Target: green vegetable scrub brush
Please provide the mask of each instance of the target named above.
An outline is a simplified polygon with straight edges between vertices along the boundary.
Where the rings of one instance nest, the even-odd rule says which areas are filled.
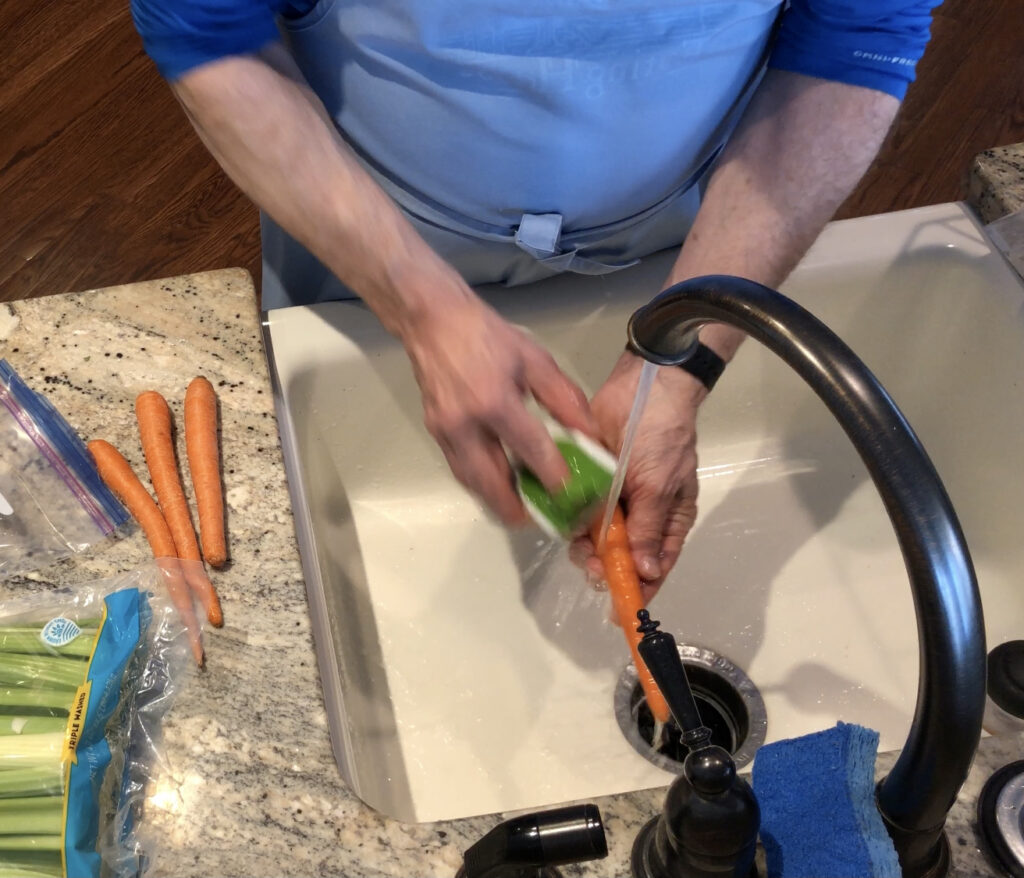
[[[553,493],[548,491],[534,474],[523,466],[517,467],[517,489],[531,518],[550,536],[570,539],[585,529],[610,491],[617,463],[615,457],[592,439],[575,430],[568,430],[556,424],[549,424],[548,428],[556,445],[568,464],[570,475],[562,489]]]

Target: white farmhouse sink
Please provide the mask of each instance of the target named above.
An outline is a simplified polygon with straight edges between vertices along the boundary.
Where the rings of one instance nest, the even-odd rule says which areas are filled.
[[[612,713],[613,691],[629,657],[620,631],[606,621],[605,600],[587,589],[576,569],[535,531],[506,532],[455,482],[422,426],[418,392],[403,351],[362,304],[347,301],[268,312],[265,331],[335,753],[344,777],[367,803],[403,821],[427,821],[526,808],[667,784],[672,776],[641,757],[625,739]],[[713,649],[747,672],[764,696],[769,741],[827,728],[839,718],[878,729],[883,750],[903,746],[918,687],[917,638],[910,589],[894,535],[861,462],[824,407],[780,361],[753,343],[746,345],[701,411],[701,514],[677,567],[651,609],[680,640]],[[937,466],[962,522],[977,569],[990,645],[1024,635],[1024,399],[1024,288],[960,204],[945,205],[831,224],[783,289],[841,335],[891,391]],[[666,252],[631,270],[603,278],[564,277],[525,288],[484,291],[507,318],[530,328],[589,393],[597,389],[622,349],[628,315],[658,292],[674,255]]]

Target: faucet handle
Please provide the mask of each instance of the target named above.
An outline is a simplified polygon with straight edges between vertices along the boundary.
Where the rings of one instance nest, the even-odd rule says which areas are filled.
[[[711,730],[703,724],[674,637],[669,633],[659,630],[659,622],[651,619],[647,609],[642,609],[637,612],[639,624],[636,630],[644,635],[638,645],[638,650],[669,706],[671,712],[682,733],[683,743],[692,751],[706,747],[710,741]]]

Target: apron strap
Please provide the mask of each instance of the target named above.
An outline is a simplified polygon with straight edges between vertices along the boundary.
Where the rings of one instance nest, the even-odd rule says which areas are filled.
[[[515,233],[514,239],[516,246],[525,251],[539,260],[561,253],[559,242],[563,220],[562,215],[557,213],[524,214]]]
[[[542,214],[523,214],[514,236],[516,246],[530,255],[539,263],[554,271],[561,272],[567,271],[585,275],[602,275],[635,265],[640,261],[636,259],[619,262],[606,262],[578,255],[578,247],[564,252],[560,244],[563,216],[557,213]]]

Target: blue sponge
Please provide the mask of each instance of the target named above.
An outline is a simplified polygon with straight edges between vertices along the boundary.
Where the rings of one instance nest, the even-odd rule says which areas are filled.
[[[753,769],[753,787],[761,809],[761,839],[765,849],[768,878],[877,878],[901,875],[898,857],[875,805],[874,767],[879,737],[877,731],[841,722],[833,729],[763,746],[757,753]]]

